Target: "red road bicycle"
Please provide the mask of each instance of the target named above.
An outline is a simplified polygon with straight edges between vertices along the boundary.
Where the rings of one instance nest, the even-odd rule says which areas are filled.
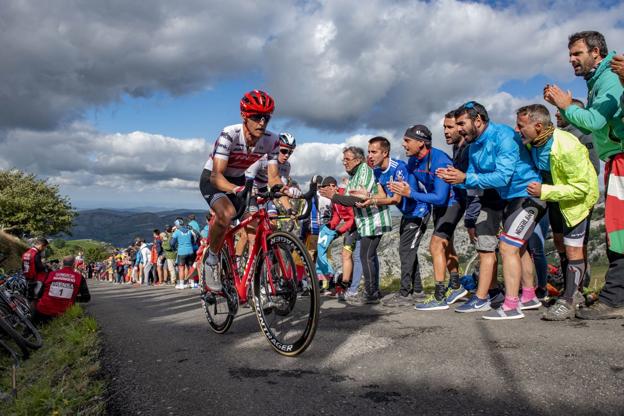
[[[247,182],[242,198],[245,202],[237,214],[237,218],[241,216],[252,197],[257,200],[258,209],[226,232],[224,244],[220,252],[220,261],[216,268],[224,289],[218,292],[210,291],[206,284],[204,263],[207,257],[207,249],[198,268],[201,279],[202,303],[209,325],[214,332],[222,334],[230,328],[240,304],[249,303],[255,313],[261,330],[275,351],[286,356],[295,356],[303,352],[310,344],[316,332],[319,314],[319,289],[314,263],[305,247],[297,237],[289,232],[277,231],[271,221],[280,218],[268,214],[265,205],[268,201],[284,196],[280,192],[270,191],[249,196],[253,182]],[[235,261],[235,234],[253,221],[257,224],[255,242],[249,253],[244,270],[239,270]],[[308,192],[303,197],[310,198],[316,191],[317,181],[313,179]]]

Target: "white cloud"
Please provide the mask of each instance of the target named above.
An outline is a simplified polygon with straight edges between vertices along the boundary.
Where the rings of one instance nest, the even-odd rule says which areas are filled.
[[[26,0],[0,3],[0,79],[0,103],[0,168],[19,167],[50,178],[70,190],[97,189],[158,194],[158,190],[195,192],[199,175],[214,138],[183,140],[151,133],[103,134],[81,121],[86,110],[118,100],[125,94],[144,97],[159,91],[175,95],[207,89],[222,79],[259,73],[277,100],[277,114],[291,124],[344,133],[344,144],[324,144],[318,139],[300,145],[293,157],[294,175],[302,179],[315,173],[342,175],[341,150],[345,143],[365,147],[369,136],[353,133],[366,130],[390,138],[394,155],[401,155],[400,140],[405,127],[417,123],[428,124],[434,135],[434,144],[444,148],[441,125],[443,113],[472,98],[486,105],[494,121],[513,123],[514,109],[530,101],[499,92],[500,84],[511,79],[527,80],[539,75],[556,80],[570,80],[574,77],[567,61],[567,35],[576,31],[596,28],[604,33],[611,48],[624,43],[624,31],[620,21],[624,3],[605,9],[580,1],[523,2],[521,6],[500,6],[445,0],[430,2],[389,0],[285,2],[235,0],[230,2],[185,0],[177,2],[90,2]],[[539,91],[529,92],[539,102]]]
[[[411,124],[417,119],[424,120],[432,113],[455,107],[468,99],[495,94],[502,83],[510,79],[526,80],[540,74],[559,79],[571,79],[573,75],[567,60],[567,36],[576,31],[589,28],[599,28],[613,47],[624,42],[624,30],[618,27],[619,18],[624,14],[624,4],[611,9],[579,10],[575,16],[569,11],[559,14],[564,5],[553,4],[521,11],[514,8],[495,9],[487,5],[449,0],[434,2],[391,2],[382,0],[360,1],[348,0],[339,2],[326,1],[311,15],[297,15],[297,23],[267,43],[266,75],[284,114],[313,126],[347,131],[355,126],[382,129]]]

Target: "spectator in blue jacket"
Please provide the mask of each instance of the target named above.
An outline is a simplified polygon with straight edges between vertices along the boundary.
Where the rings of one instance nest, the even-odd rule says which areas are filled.
[[[194,247],[196,243],[194,233],[185,225],[183,220],[179,218],[175,222],[176,229],[173,234],[170,243],[172,248],[177,251],[177,260],[179,276],[179,280],[176,289],[184,289],[188,287],[186,282],[188,269],[192,266],[195,260],[195,254]]]
[[[545,212],[546,203],[529,195],[527,189],[530,182],[542,182],[527,149],[523,144],[520,137],[511,127],[490,122],[488,113],[481,104],[471,101],[459,108],[456,113],[456,122],[458,130],[469,144],[469,165],[466,173],[452,167],[438,169],[437,175],[449,183],[464,186],[468,189],[477,189],[483,192],[481,213],[476,225],[477,238],[476,247],[480,254],[480,273],[477,293],[465,304],[456,309],[457,312],[489,311],[491,307],[490,299],[494,294],[487,291],[496,287],[496,249],[498,245],[503,261],[503,271],[505,282],[505,293],[503,306],[484,315],[484,319],[517,319],[525,317],[521,310],[539,308],[541,304],[535,295],[534,268],[532,260],[526,249],[526,242]],[[522,280],[522,302],[518,296]],[[503,225],[499,243],[499,231]]]

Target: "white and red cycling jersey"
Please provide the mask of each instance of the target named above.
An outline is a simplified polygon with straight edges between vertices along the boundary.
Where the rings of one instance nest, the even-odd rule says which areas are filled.
[[[264,156],[249,167],[245,173],[246,179],[254,179],[254,186],[257,190],[268,186],[268,160],[266,156]],[[287,161],[283,163],[278,163],[278,173],[281,180],[284,185],[287,185],[289,180],[291,168],[291,164]]]
[[[240,177],[245,175],[245,171],[254,163],[266,155],[268,164],[278,164],[277,159],[279,151],[279,139],[278,135],[267,130],[254,147],[249,147],[245,141],[242,124],[237,124],[224,128],[214,145],[213,150],[204,167],[206,170],[213,171],[213,159],[226,160],[228,163],[223,175],[227,177]]]

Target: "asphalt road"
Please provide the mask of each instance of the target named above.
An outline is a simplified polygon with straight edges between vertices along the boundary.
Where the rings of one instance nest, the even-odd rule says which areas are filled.
[[[474,314],[465,315],[452,312],[418,312],[410,308],[388,309],[380,305],[356,307],[344,305],[332,299],[324,300],[318,332],[310,348],[298,358],[287,358],[275,354],[260,331],[251,309],[242,309],[228,334],[218,335],[211,332],[201,309],[197,290],[177,291],[171,288],[137,288],[95,282],[90,285],[93,297],[88,309],[100,323],[104,345],[102,361],[111,379],[108,402],[109,414],[138,415],[272,415],[465,414],[528,415],[539,414],[624,415],[624,320],[597,322],[569,321],[561,324],[539,321],[540,312],[528,311],[527,318],[516,321],[484,321]]]

